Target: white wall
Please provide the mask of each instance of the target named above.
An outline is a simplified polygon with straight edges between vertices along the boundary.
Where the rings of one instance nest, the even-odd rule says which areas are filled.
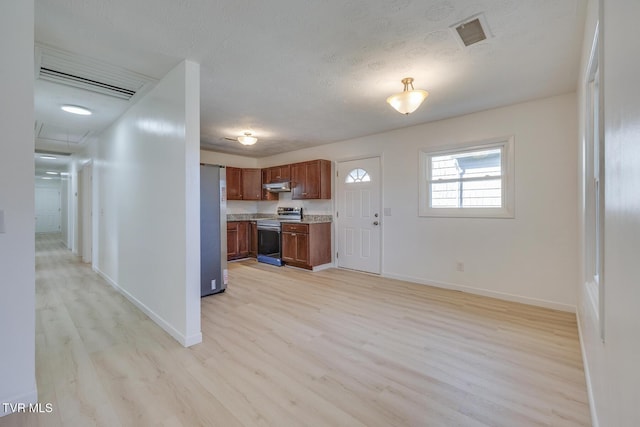
[[[205,150],[201,150],[200,155],[200,161],[205,164],[219,165],[243,168],[254,168],[258,167],[258,159],[249,157],[216,152]],[[230,145],[234,142],[229,141]]]
[[[0,26],[4,35],[0,39],[0,94],[2,139],[0,143],[0,210],[4,211],[5,223],[5,233],[0,233],[0,323],[2,327],[0,341],[0,403],[34,403],[38,400],[35,376],[35,261],[34,239],[35,231],[34,214],[34,132],[33,82],[34,8],[33,0],[7,0],[0,3]],[[4,404],[0,408],[0,416],[6,413]]]
[[[100,136],[94,152],[94,217],[96,221],[96,233],[94,237],[94,267],[177,340],[186,346],[201,342],[200,308],[199,161],[199,65],[186,60],[161,80],[153,90],[133,106],[113,125]]]
[[[383,275],[423,283],[432,284],[534,304],[571,311],[575,310],[578,265],[577,244],[577,119],[575,94],[568,94],[379,134],[260,159],[260,167],[321,158],[337,161],[378,155],[382,157],[383,179],[383,207],[391,208],[392,216],[383,218]],[[418,218],[418,149],[425,147],[454,143],[476,141],[504,135],[515,135],[516,219],[470,219]],[[332,201],[315,201],[308,212],[332,210]],[[456,272],[457,260],[465,263],[465,272]]]
[[[640,89],[637,82],[640,71],[640,58],[636,54],[640,49],[640,30],[635,22],[640,13],[640,4],[635,0],[622,0],[615,2],[603,2],[604,62],[601,66],[604,76],[605,155],[604,296],[604,343],[600,338],[596,316],[584,286],[579,286],[579,319],[590,392],[593,402],[594,425],[623,427],[640,425],[640,369],[638,365],[640,350],[640,296],[638,255],[640,251],[640,200],[638,189],[640,185],[640,116]],[[583,53],[583,79],[597,15],[598,1],[590,0]],[[583,117],[584,109],[581,103],[577,106]],[[580,100],[584,98],[582,87]]]

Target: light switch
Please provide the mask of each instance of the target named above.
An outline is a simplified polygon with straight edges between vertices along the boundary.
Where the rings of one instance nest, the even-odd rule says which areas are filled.
[[[4,210],[0,210],[0,233],[5,233],[5,227],[4,214]]]

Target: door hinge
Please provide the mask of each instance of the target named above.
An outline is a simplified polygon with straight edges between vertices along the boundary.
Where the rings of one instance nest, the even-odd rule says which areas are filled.
[[[340,217],[339,216],[339,212],[337,210],[336,212],[336,218]]]
[[[339,254],[340,253],[336,252],[336,258],[339,258]]]

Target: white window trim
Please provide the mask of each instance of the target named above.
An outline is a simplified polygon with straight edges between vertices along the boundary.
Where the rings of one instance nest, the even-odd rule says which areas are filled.
[[[515,218],[515,168],[514,164],[515,156],[515,148],[514,135],[469,143],[448,145],[443,147],[419,149],[419,216],[424,217],[487,218]],[[429,182],[431,163],[429,159],[434,156],[443,155],[473,150],[496,148],[503,147],[501,159],[502,163],[502,196],[503,206],[499,208],[430,208],[430,189]]]
[[[585,124],[583,145],[584,159],[583,208],[584,234],[583,245],[585,289],[591,308],[593,317],[598,326],[601,340],[605,342],[604,289],[604,207],[604,146],[602,88],[602,77],[599,70],[602,57],[602,50],[600,36],[600,24],[597,20],[583,86],[585,91]],[[592,92],[591,83],[597,84],[597,93]],[[598,118],[594,117],[594,110],[597,106]],[[594,210],[591,202],[595,202],[599,205]],[[595,149],[595,138],[597,138],[598,150]],[[599,209],[599,217],[595,213]],[[598,180],[598,186],[593,185]]]

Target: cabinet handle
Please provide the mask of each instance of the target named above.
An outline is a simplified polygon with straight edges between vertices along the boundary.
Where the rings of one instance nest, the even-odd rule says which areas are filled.
[[[302,195],[307,195],[307,193],[305,192],[303,192]]]
[[[290,235],[295,236],[296,236],[296,233],[293,233]]]

